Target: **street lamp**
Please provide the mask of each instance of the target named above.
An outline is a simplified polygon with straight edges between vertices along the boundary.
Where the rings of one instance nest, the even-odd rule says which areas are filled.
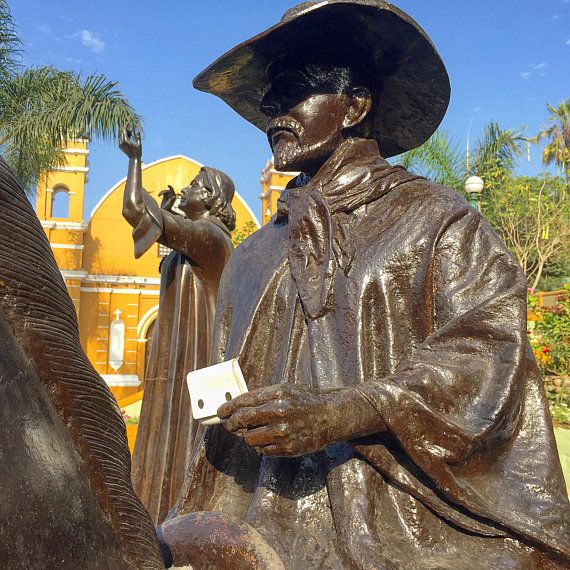
[[[482,192],[484,188],[484,181],[480,177],[476,176],[470,176],[465,182],[465,189],[468,194],[470,204],[475,208],[480,211],[480,197]]]

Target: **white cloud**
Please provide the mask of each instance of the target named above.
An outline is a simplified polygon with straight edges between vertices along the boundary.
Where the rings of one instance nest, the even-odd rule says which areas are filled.
[[[520,71],[519,76],[526,81],[529,81],[532,74],[530,73],[532,72],[521,72]]]
[[[570,40],[569,38],[566,42],[567,43],[565,44],[570,46]]]
[[[34,26],[38,31],[42,33],[47,35],[51,35],[53,32],[52,27],[45,23],[36,23]]]
[[[100,35],[98,33],[87,30],[81,30],[67,37],[71,39],[80,39],[82,44],[93,52],[96,53],[101,53],[105,48],[105,42],[100,39]]]
[[[534,65],[534,70],[544,70],[547,66],[548,65],[544,62],[543,62],[539,64],[535,66]]]
[[[99,53],[103,51],[105,47],[105,43],[99,38],[99,34],[87,30],[83,30],[80,32],[81,36],[81,40],[84,46],[88,47],[90,49],[95,53]]]

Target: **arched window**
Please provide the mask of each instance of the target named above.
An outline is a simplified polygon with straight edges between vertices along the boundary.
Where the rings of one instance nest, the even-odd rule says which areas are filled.
[[[58,185],[53,190],[51,214],[51,218],[61,218],[65,219],[69,218],[70,213],[69,210],[69,204],[70,200],[69,189],[63,185]]]

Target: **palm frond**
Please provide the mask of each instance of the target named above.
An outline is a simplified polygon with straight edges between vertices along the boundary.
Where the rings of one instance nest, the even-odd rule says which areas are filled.
[[[55,166],[62,158],[61,148],[68,140],[79,136],[117,141],[121,128],[126,125],[140,127],[140,118],[117,87],[117,83],[110,81],[103,75],[88,76],[84,81],[74,74],[47,66],[27,69],[4,82],[0,89],[0,144],[8,162],[24,186],[30,191],[41,170]]]
[[[444,131],[438,131],[427,141],[421,146],[397,157],[397,162],[411,171],[443,185],[457,189],[461,189],[464,170],[461,150],[457,141]]]
[[[19,60],[22,50],[22,41],[17,33],[10,9],[6,0],[0,0],[0,79],[13,75],[17,70],[19,66]]]

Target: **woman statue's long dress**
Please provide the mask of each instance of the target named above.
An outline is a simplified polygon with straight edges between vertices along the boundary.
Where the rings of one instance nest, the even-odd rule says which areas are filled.
[[[182,484],[196,429],[196,422],[192,420],[188,393],[185,379],[188,372],[208,365],[212,326],[219,279],[232,250],[230,231],[235,227],[235,214],[230,204],[235,191],[231,179],[217,170],[204,167],[182,193],[179,207],[186,217],[160,207],[141,185],[141,162],[142,150],[139,135],[124,134],[120,147],[129,158],[129,170],[124,194],[123,215],[132,226],[136,258],[140,256],[157,242],[173,249],[162,262],[159,307],[145,379],[143,402],[133,457],[132,474],[133,486],[156,525],[163,520],[176,500]]]

